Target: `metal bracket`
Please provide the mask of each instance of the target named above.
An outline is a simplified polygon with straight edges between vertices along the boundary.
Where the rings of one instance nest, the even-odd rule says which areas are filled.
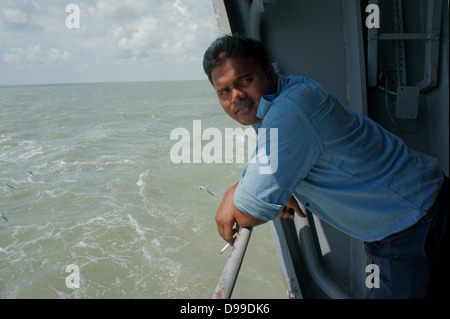
[[[403,33],[402,24],[402,13],[401,0],[392,0],[395,2],[393,15],[396,32],[390,33],[379,33],[379,29],[368,29],[368,87],[377,87],[377,71],[378,41],[383,40],[393,40],[397,42],[395,50],[396,60],[397,86],[407,86],[406,79],[406,69],[404,69],[404,45],[401,43],[405,40],[426,40],[424,68],[424,74],[423,79],[415,85],[419,87],[421,92],[432,88],[437,85],[439,57],[439,45],[441,20],[442,0],[427,0],[427,23],[425,33]],[[370,0],[369,4],[378,4],[379,0]]]

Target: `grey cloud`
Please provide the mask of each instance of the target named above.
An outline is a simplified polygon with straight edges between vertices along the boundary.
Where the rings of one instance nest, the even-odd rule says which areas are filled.
[[[77,73],[78,79],[85,76],[88,80],[93,73],[96,79],[104,77],[108,81],[114,73],[118,79],[125,74],[130,77],[157,80],[162,77],[166,80],[192,77],[197,78],[204,76],[201,66],[201,59],[206,48],[217,35],[217,27],[211,0],[80,0],[74,1],[52,0],[1,0],[5,7],[0,9],[0,36],[2,37],[0,55],[0,67],[7,67],[12,76],[16,71],[25,70],[35,71],[36,76],[45,68],[53,72],[63,70],[65,74]],[[76,3],[80,8],[81,29],[67,29],[64,21],[68,15],[64,10],[69,3]],[[17,32],[22,32],[21,37],[16,36]],[[43,78],[50,76],[43,73]]]
[[[37,12],[37,8],[36,4],[32,1],[23,0],[21,1],[7,1],[4,7],[0,11],[0,24],[5,31],[16,32],[39,32],[43,30],[43,27],[35,22],[34,19]]]

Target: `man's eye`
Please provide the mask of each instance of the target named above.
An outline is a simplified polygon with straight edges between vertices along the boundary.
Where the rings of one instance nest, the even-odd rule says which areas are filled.
[[[220,96],[226,96],[229,92],[229,90],[228,89],[224,89],[219,92]]]

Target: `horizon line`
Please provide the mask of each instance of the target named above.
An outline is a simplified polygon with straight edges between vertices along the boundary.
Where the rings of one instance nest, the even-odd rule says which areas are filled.
[[[96,84],[119,83],[134,83],[157,82],[192,82],[196,81],[201,82],[208,82],[208,79],[194,79],[190,80],[124,80],[102,81],[80,82],[59,82],[51,83],[53,82],[43,83],[36,83],[14,84],[0,84],[0,88],[10,87],[31,86],[55,86],[59,85],[92,84]]]

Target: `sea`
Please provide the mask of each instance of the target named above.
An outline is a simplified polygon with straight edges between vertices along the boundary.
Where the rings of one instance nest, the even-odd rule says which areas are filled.
[[[214,217],[225,191],[239,180],[246,163],[236,160],[229,161],[174,163],[170,154],[177,141],[170,137],[174,129],[184,128],[194,140],[193,122],[201,123],[203,131],[210,126],[224,133],[226,128],[241,127],[222,111],[212,86],[206,81],[170,81],[166,82],[143,82],[5,86],[0,87],[0,210],[3,214],[0,218],[0,299],[44,299],[75,298],[98,299],[126,298],[135,299],[196,299],[211,298],[231,250],[219,254],[225,243],[217,232]],[[257,226],[253,231],[232,298],[287,298],[286,289],[273,245],[269,225]],[[211,194],[195,186],[207,186]],[[202,140],[202,147],[208,142]]]

